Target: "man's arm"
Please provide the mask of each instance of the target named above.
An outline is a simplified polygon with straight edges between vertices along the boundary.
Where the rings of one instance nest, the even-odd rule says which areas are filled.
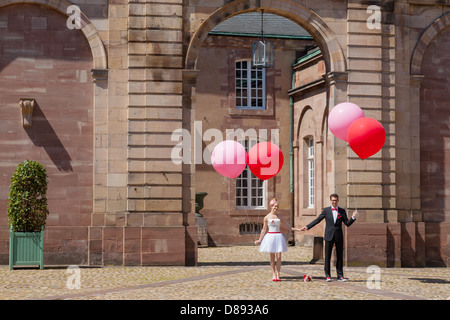
[[[354,211],[352,216],[349,220],[347,217],[346,212],[347,211],[343,210],[343,220],[344,224],[348,227],[356,221],[357,211]]]
[[[314,220],[305,227],[303,227],[307,229],[305,230],[309,230],[310,229],[320,222],[324,219],[326,214],[325,209],[324,209],[320,215]]]

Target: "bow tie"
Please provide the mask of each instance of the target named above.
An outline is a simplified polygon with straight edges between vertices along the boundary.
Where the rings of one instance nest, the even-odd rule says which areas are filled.
[[[332,211],[338,211],[338,209],[336,208],[332,208]]]

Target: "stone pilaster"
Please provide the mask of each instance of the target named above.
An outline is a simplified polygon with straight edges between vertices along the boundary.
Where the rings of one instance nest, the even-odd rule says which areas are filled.
[[[133,212],[159,213],[164,212],[181,213],[181,166],[171,161],[171,151],[176,142],[171,141],[172,131],[182,128],[182,1],[166,1],[160,4],[153,1],[129,2],[128,37],[128,61],[129,65],[128,76],[128,92],[129,96],[128,121],[128,170],[132,178],[128,184],[127,203],[128,211]],[[135,179],[136,174],[146,178]]]
[[[128,102],[127,119],[128,123],[127,160],[128,170],[127,193],[127,227],[139,227],[141,231],[134,231],[129,239],[129,243],[143,241],[141,258],[142,264],[157,264],[162,263],[185,264],[186,254],[186,217],[190,210],[184,210],[183,200],[185,196],[183,189],[184,182],[183,165],[172,159],[173,149],[180,141],[172,141],[172,133],[183,128],[183,47],[182,43],[183,25],[183,0],[159,1],[149,0],[147,1],[129,1],[128,8]]]
[[[378,6],[373,6],[371,11],[368,4],[362,4],[358,1],[349,1],[347,18],[348,22],[348,66],[349,70],[348,83],[348,101],[355,103],[363,109],[365,116],[373,118],[381,122],[386,131],[386,141],[384,147],[378,153],[367,159],[361,161],[352,150],[348,147],[348,192],[348,208],[358,208],[358,204],[364,204],[364,208],[361,212],[360,221],[371,222],[397,222],[396,200],[395,147],[396,143],[395,130],[395,28],[392,20],[390,21],[392,15],[391,6],[380,2]]]

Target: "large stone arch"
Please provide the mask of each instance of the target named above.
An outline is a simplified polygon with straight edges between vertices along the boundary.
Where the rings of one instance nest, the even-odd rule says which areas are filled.
[[[347,100],[347,63],[344,53],[335,33],[318,14],[298,2],[290,0],[271,1],[263,0],[234,0],[218,8],[207,16],[205,20],[195,22],[191,21],[191,25],[199,24],[197,28],[190,33],[190,37],[186,53],[183,74],[183,93],[184,97],[183,104],[185,111],[183,115],[183,127],[194,130],[193,124],[196,112],[196,82],[198,74],[201,71],[197,64],[202,46],[211,30],[223,21],[239,14],[264,10],[264,13],[274,14],[288,19],[302,26],[314,39],[320,48],[325,64],[325,70],[320,79],[326,93],[323,110],[316,110],[320,113],[319,117],[321,121],[330,106]],[[183,173],[191,178],[192,185],[185,189],[187,198],[195,188],[195,166],[183,168]],[[318,141],[323,145],[321,134],[314,134]],[[293,147],[294,153],[298,155],[298,145]],[[317,124],[320,128],[325,124],[319,120]],[[318,156],[322,158],[322,149]],[[321,182],[317,188],[323,188]],[[322,202],[322,198],[318,198],[318,202]],[[297,120],[292,121],[298,124]],[[297,172],[298,168],[292,171]],[[320,191],[320,196],[324,192]],[[319,175],[324,174],[320,171]]]
[[[448,37],[450,22],[450,12],[446,12],[426,27],[418,39],[411,55],[410,66],[410,79],[411,91],[410,106],[412,134],[420,141],[412,147],[412,151],[420,155],[419,164],[419,176],[415,179],[417,188],[411,196],[422,200],[417,205],[415,212],[415,231],[404,231],[416,240],[416,248],[412,247],[407,241],[402,249],[406,254],[401,264],[415,266],[446,266],[448,257],[448,246],[443,238],[447,235],[444,230],[449,226],[443,195],[445,185],[444,174],[446,167],[445,161],[442,160],[442,155],[445,151],[445,132],[439,131],[442,124],[438,122],[446,120],[448,113],[442,108],[445,104],[441,97],[436,98],[436,93],[445,97],[445,81],[438,80],[441,76],[435,65],[442,65],[443,69],[446,66],[435,59],[435,54],[446,54],[448,50],[437,49],[436,44],[445,45],[446,41],[437,41],[438,37]],[[424,122],[430,115],[440,120],[432,126]],[[406,230],[406,223],[402,227]]]
[[[414,76],[415,75],[420,75],[421,73],[422,61],[424,57],[425,52],[433,39],[442,31],[450,26],[450,12],[447,12],[438,18],[424,30],[424,31],[417,42],[412,54],[410,69],[410,74]]]
[[[66,29],[67,16],[49,6],[33,3],[14,3],[0,7],[1,20],[6,22],[1,30],[1,46],[8,49],[0,51],[0,85],[2,93],[1,115],[1,126],[6,129],[0,134],[1,146],[2,177],[7,177],[11,175],[18,163],[26,159],[38,161],[46,168],[49,182],[47,196],[50,214],[47,220],[44,260],[46,264],[86,264],[88,257],[88,238],[93,208],[94,154],[95,141],[94,136],[94,111],[98,84],[93,84],[89,76],[94,64],[90,45],[81,31]],[[3,235],[9,233],[5,219],[1,219],[0,228],[1,238],[7,240]],[[31,104],[33,108],[30,113],[23,112],[22,106]],[[10,184],[4,178],[1,183],[3,190]],[[0,201],[4,206],[8,196],[3,193]],[[27,115],[31,121],[25,127],[22,121]],[[13,157],[7,150],[9,145],[14,149]],[[5,253],[1,251],[0,260],[4,261]]]
[[[192,36],[186,55],[185,68],[189,70],[195,70],[197,60],[201,46],[210,31],[219,23],[233,16],[241,13],[258,11],[264,8],[264,12],[280,15],[297,23],[312,35],[318,44],[324,56],[327,72],[346,72],[346,66],[345,58],[341,47],[334,33],[324,21],[316,13],[300,4],[290,0],[271,1],[259,0],[237,0],[221,7],[215,11],[206,19],[201,24]]]
[[[91,72],[94,84],[91,84],[93,90],[84,96],[92,100],[93,116],[91,120],[93,131],[92,142],[93,148],[86,151],[93,154],[92,163],[102,163],[102,165],[95,166],[89,172],[92,176],[93,181],[92,185],[100,185],[103,183],[98,181],[96,173],[101,171],[100,167],[104,167],[106,160],[102,158],[102,150],[93,146],[98,136],[98,132],[105,132],[107,125],[104,120],[103,111],[107,109],[108,67],[107,51],[99,33],[94,25],[84,13],[80,10],[80,28],[71,30],[86,42],[85,46],[88,51],[86,56],[90,56],[90,61],[89,65],[86,69],[87,73]],[[95,213],[97,209],[86,205],[83,210],[83,219],[79,219],[79,224],[76,228],[64,226],[60,228],[73,228],[69,229],[77,234],[73,241],[80,241],[77,248],[78,251],[73,255],[61,255],[50,253],[53,255],[51,259],[58,258],[52,263],[65,263],[65,262],[81,264],[88,263],[96,263],[92,257],[88,243],[91,238],[91,219],[93,212]],[[68,10],[73,3],[69,1],[61,0],[0,0],[0,9],[15,5],[31,5],[40,6],[61,15],[62,19],[70,17],[73,13],[73,10]],[[94,187],[92,191],[93,195],[93,203],[103,196],[102,191]],[[60,227],[56,225],[51,231],[62,234],[66,234],[59,231]],[[89,77],[84,72],[83,76],[88,83]],[[74,174],[75,170],[71,171],[69,166],[69,173]],[[64,240],[70,246],[72,242]],[[61,24],[61,28],[65,28],[65,24]],[[37,97],[39,101],[41,101],[41,97]],[[88,179],[85,179],[85,183],[87,184]],[[50,121],[46,122],[50,125]],[[91,192],[90,188],[87,192]],[[87,250],[83,251],[85,247]],[[67,259],[63,261],[60,259]]]
[[[450,57],[449,49],[450,29],[450,19],[446,18],[445,24],[441,19],[430,27],[439,31],[428,44],[421,62],[421,72],[423,76],[420,87],[420,191],[422,220],[425,224],[425,266],[446,266],[448,262],[448,252],[447,233],[450,217],[450,207],[447,194],[450,184],[447,177],[450,170],[450,165],[446,158],[450,151],[448,143],[450,136],[448,129],[449,113],[450,109],[447,97],[450,87],[447,81],[450,67],[446,62]]]
[[[102,41],[96,29],[92,23],[81,10],[80,15],[81,30],[88,42],[93,56],[93,70],[105,70],[108,68],[107,57],[105,49]],[[70,1],[60,0],[36,0],[30,1],[16,0],[0,0],[0,8],[8,5],[25,3],[30,4],[44,5],[52,8],[56,10],[65,15],[68,15],[67,10],[69,6],[74,5]]]

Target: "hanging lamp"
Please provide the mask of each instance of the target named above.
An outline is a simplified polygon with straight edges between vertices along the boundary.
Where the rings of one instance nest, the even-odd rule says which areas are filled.
[[[268,68],[273,67],[274,61],[274,48],[272,42],[264,40],[264,29],[263,31],[264,23],[264,10],[261,10],[261,34],[259,38],[258,36],[258,41],[254,42],[251,47],[252,67],[255,68]]]

